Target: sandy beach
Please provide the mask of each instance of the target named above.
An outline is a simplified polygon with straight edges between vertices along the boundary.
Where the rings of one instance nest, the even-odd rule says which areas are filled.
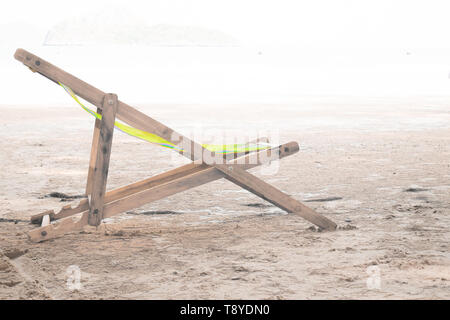
[[[333,232],[320,232],[299,216],[288,214],[223,179],[107,219],[98,229],[92,228],[38,244],[27,240],[27,232],[35,227],[28,221],[31,215],[73,203],[49,196],[54,191],[74,196],[83,194],[87,175],[93,124],[93,118],[76,106],[0,106],[0,262],[0,299],[370,299],[450,299],[450,97],[429,96],[376,98],[358,97],[307,97],[295,104],[237,105],[136,105],[138,109],[187,135],[195,127],[205,130],[225,130],[229,136],[238,136],[244,131],[272,128],[280,142],[299,141],[300,152],[281,160],[277,175],[265,175],[257,168],[250,171],[336,222],[340,228]],[[115,131],[107,188],[112,189],[176,167],[189,161],[167,150],[141,141]],[[69,284],[73,267],[80,271],[80,287],[74,290]],[[370,286],[374,271],[379,281],[377,286]]]

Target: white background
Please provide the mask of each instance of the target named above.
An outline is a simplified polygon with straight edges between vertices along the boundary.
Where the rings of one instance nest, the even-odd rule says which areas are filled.
[[[4,1],[0,6],[0,104],[66,104],[72,104],[63,91],[43,77],[33,74],[13,58],[14,50],[19,47],[26,49],[68,71],[107,92],[116,92],[122,100],[132,103],[294,103],[305,96],[385,96],[448,95],[450,91],[450,6],[447,1],[426,0],[414,1],[366,1],[274,1],[216,1],[212,0],[186,1],[171,0],[157,1]],[[178,34],[169,38],[169,47],[156,42],[145,32],[159,29],[154,26],[164,26],[163,30],[186,30],[186,37],[193,40],[188,46]],[[224,35],[235,40],[234,45],[210,46],[196,33],[196,29],[209,31],[211,35]],[[44,45],[53,32],[66,42],[58,45]],[[124,34],[134,38],[133,43],[128,43]]]

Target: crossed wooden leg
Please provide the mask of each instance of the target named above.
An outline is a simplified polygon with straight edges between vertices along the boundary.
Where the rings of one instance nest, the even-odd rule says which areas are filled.
[[[103,218],[107,218],[117,214],[169,196],[227,176],[218,168],[205,164],[191,163],[178,168],[106,193],[103,211]],[[68,232],[79,231],[88,223],[89,207],[88,201],[84,198],[76,208],[66,208],[57,214],[53,214],[52,219],[61,219],[48,225],[37,228],[28,233],[31,240],[37,242],[57,237]],[[255,193],[257,189],[249,190],[287,211],[295,213],[325,229],[333,229],[337,226],[331,221],[323,217],[272,186],[269,190],[262,190],[260,194]],[[255,167],[273,160],[280,159],[298,152],[298,144],[294,141],[272,149],[256,152],[234,160],[223,165],[227,171],[231,167],[241,175],[242,171],[248,174],[245,170]],[[287,207],[275,198],[281,193],[284,198],[284,203],[287,198],[291,206]],[[81,218],[74,220],[71,215],[82,213]],[[42,219],[43,214],[34,217],[35,220]],[[274,192],[275,196],[270,194]]]

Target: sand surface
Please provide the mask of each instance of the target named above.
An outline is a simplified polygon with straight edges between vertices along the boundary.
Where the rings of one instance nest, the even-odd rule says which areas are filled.
[[[84,192],[94,119],[77,107],[0,106],[0,299],[230,299],[363,299],[450,299],[450,98],[438,97],[396,98],[307,98],[295,105],[237,105],[215,106],[161,105],[138,106],[141,110],[187,135],[193,127],[224,130],[231,136],[263,128],[279,132],[279,142],[299,141],[301,152],[281,160],[277,174],[265,175],[258,168],[250,171],[336,222],[341,228],[334,232],[319,232],[301,218],[284,212],[223,179],[115,216],[101,226],[38,244],[29,242],[26,232],[35,227],[29,223],[30,215],[72,203],[45,196],[54,191],[76,196]],[[164,149],[115,132],[108,190],[182,165],[188,161]],[[80,287],[75,290],[70,285],[74,269],[80,271]],[[379,271],[380,287],[370,285],[370,269]]]

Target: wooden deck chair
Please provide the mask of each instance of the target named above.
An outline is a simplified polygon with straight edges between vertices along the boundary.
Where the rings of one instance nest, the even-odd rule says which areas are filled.
[[[54,238],[69,232],[80,231],[87,225],[98,226],[103,219],[198,186],[223,178],[232,182],[288,212],[297,214],[322,229],[331,230],[336,229],[336,224],[283,192],[246,171],[251,168],[297,153],[299,149],[297,142],[290,142],[273,148],[261,147],[256,140],[256,147],[244,146],[232,147],[232,157],[221,149],[199,144],[178,133],[161,123],[118,100],[117,94],[105,93],[25,50],[17,49],[15,58],[36,72],[61,85],[84,107],[76,96],[80,97],[97,107],[97,112],[84,108],[96,116],[86,189],[87,198],[81,200],[77,206],[66,205],[58,212],[48,211],[32,216],[31,222],[42,225],[30,231],[28,235],[31,241],[38,242]],[[113,134],[115,126],[120,130],[149,141],[170,148],[193,161],[188,164],[152,177],[106,192],[106,187]],[[116,118],[123,122],[116,122]],[[205,154],[209,160],[205,161]]]

